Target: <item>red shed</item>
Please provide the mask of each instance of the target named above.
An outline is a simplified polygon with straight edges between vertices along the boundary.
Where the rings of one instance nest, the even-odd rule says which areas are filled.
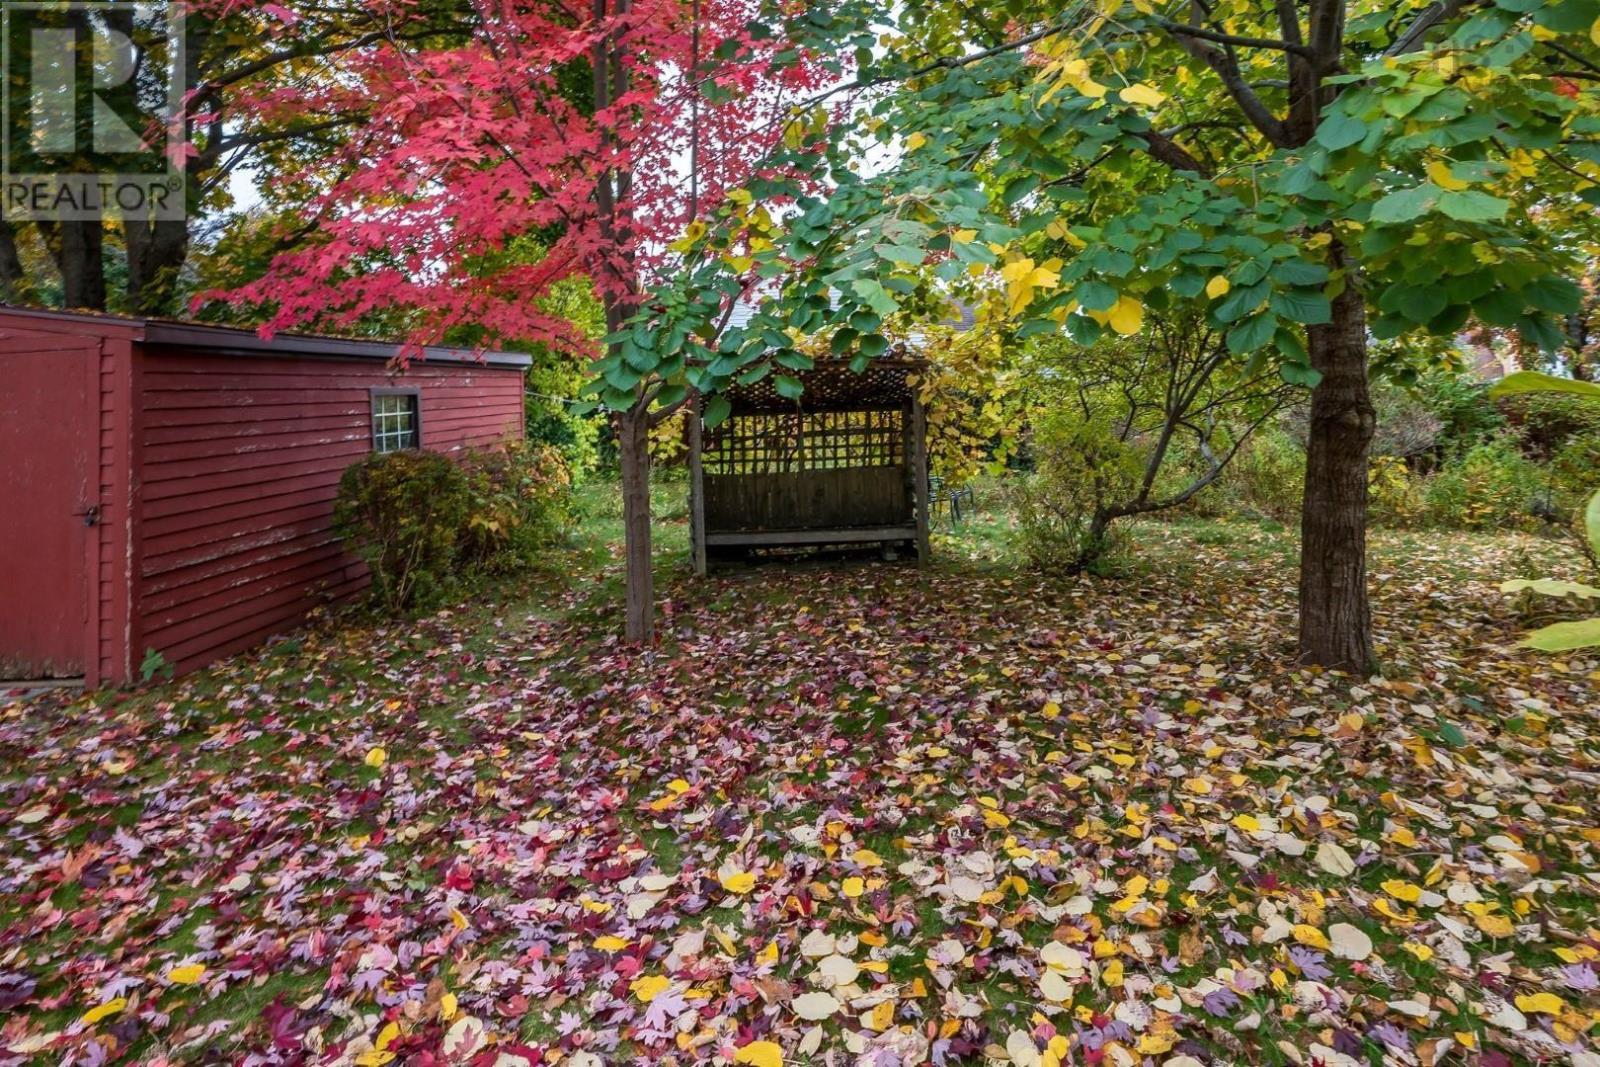
[[[394,344],[283,334],[267,342],[252,331],[164,321],[0,308],[0,677],[83,677],[88,685],[134,679],[149,649],[183,671],[248,647],[296,623],[313,606],[350,596],[368,581],[364,567],[341,548],[331,529],[332,502],[343,470],[369,451],[419,447],[445,453],[522,438],[525,355],[429,349],[403,373],[393,373]]]

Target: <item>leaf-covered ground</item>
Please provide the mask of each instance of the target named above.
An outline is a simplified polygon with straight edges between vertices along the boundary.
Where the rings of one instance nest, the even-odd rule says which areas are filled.
[[[1600,660],[1541,658],[1509,648],[1522,619],[1485,579],[1572,566],[1558,549],[1526,538],[1379,535],[1374,569],[1386,679],[1345,679],[1292,670],[1292,542],[1255,526],[1189,523],[1140,529],[1141,574],[1118,581],[1047,581],[993,560],[983,527],[945,545],[934,570],[868,563],[752,568],[699,583],[672,574],[659,651],[633,652],[610,639],[616,567],[590,553],[491,602],[388,628],[328,628],[148,692],[47,699],[0,710],[0,1061],[188,1063],[980,1063],[1552,1063],[1600,1063]]]

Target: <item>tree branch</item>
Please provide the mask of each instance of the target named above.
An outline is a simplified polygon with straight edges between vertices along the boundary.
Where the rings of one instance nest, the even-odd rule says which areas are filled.
[[[1210,30],[1191,24],[1176,22],[1160,18],[1156,22],[1170,33],[1231,46],[1277,50],[1310,58],[1313,52],[1302,43],[1274,39],[1234,35]]]

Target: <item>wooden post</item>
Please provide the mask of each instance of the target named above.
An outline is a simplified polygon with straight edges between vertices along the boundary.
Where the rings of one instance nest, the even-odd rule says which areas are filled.
[[[930,557],[929,537],[930,525],[930,498],[928,460],[926,445],[926,415],[918,392],[914,386],[912,393],[911,408],[911,445],[910,458],[912,462],[916,501],[917,547],[919,565],[926,565]]]
[[[700,396],[696,394],[690,403],[687,415],[689,426],[689,513],[692,565],[696,575],[703,577],[707,574],[708,566],[704,506],[702,447],[702,417]]]

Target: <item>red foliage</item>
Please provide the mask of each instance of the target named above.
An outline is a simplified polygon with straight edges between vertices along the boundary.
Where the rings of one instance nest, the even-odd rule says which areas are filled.
[[[486,338],[543,341],[574,352],[590,348],[566,320],[543,311],[538,300],[563,279],[580,275],[592,279],[600,296],[625,308],[673,258],[668,246],[697,213],[712,211],[780,140],[794,104],[815,91],[827,78],[814,62],[781,63],[786,41],[749,30],[759,5],[747,0],[664,0],[597,19],[589,8],[551,0],[509,0],[471,5],[468,34],[445,48],[407,41],[407,5],[393,0],[364,0],[388,9],[397,27],[389,39],[343,55],[327,78],[296,89],[279,89],[246,102],[258,116],[363,113],[365,121],[339,153],[316,164],[326,190],[313,206],[321,221],[311,245],[278,256],[266,278],[228,295],[242,302],[270,301],[277,308],[265,331],[311,323],[346,328],[371,312],[401,307],[414,311],[412,342],[433,341],[458,324],[483,328]],[[594,110],[582,104],[594,48],[609,40],[627,83],[609,106]],[[616,191],[616,211],[608,216],[595,192],[607,180]],[[690,198],[691,141],[697,141],[697,197]],[[700,91],[685,76],[693,55],[700,57]],[[545,248],[542,256],[514,243],[531,237]]]

